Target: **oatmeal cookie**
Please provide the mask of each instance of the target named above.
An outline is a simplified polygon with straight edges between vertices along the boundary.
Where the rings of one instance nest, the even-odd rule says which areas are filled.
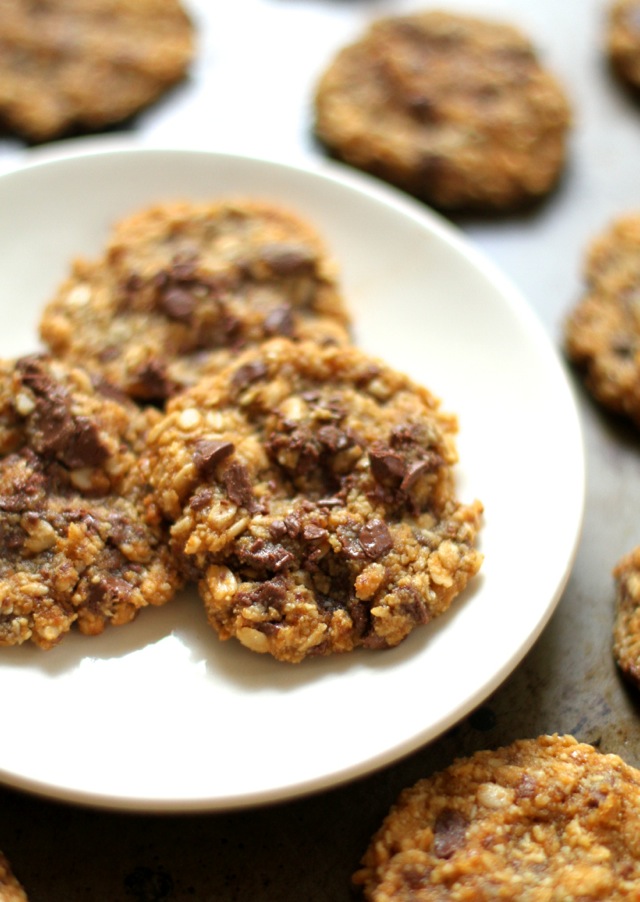
[[[600,404],[617,413],[625,415],[640,424],[640,213],[620,217],[591,243],[586,256],[584,293],[567,318],[565,325],[565,346],[567,355],[584,377],[586,386]]]
[[[94,262],[79,261],[46,308],[41,323],[41,337],[56,356],[93,368],[138,401],[157,403],[229,362],[241,349],[276,335],[325,341],[348,342],[348,315],[338,288],[336,268],[315,231],[307,223],[286,210],[266,202],[241,200],[210,203],[174,202],[151,207],[128,217],[114,227],[104,258]]]
[[[528,38],[510,25],[435,10],[375,20],[363,37],[339,51],[319,80],[315,95],[316,133],[327,146],[348,163],[368,171],[444,210],[466,209],[507,211],[538,199],[552,190],[563,167],[570,111],[566,95],[556,79],[542,67]]]
[[[274,339],[249,352],[230,367],[170,401],[165,418],[150,432],[150,477],[159,506],[172,523],[172,545],[199,583],[210,623],[223,640],[235,635],[247,648],[291,662],[363,646],[376,649],[397,645],[415,628],[442,613],[480,567],[481,556],[474,546],[482,509],[479,501],[466,506],[456,501],[453,477],[455,418],[442,412],[432,394],[358,349]]]
[[[606,43],[608,56],[614,71],[620,79],[634,89],[640,90],[640,0],[616,0],[609,5],[606,35]]]
[[[613,570],[616,583],[616,607],[613,634],[613,648],[615,660],[623,674],[640,689],[640,546],[621,559]]]
[[[370,902],[426,902],[430,900],[517,900],[521,902],[547,902],[551,900],[585,900],[637,899],[640,880],[640,772],[612,754],[603,754],[569,736],[554,735],[519,741],[496,751],[480,751],[404,791],[373,839],[354,878]]]
[[[41,142],[75,131],[92,131],[120,122],[148,105],[184,76],[194,53],[194,28],[178,0],[11,0],[3,0],[0,20],[0,124],[34,142]]]
[[[22,887],[12,872],[10,864],[4,854],[0,851],[0,902],[28,902],[27,897]]]
[[[91,635],[99,634],[109,622],[118,626],[131,620],[142,606],[167,602],[181,582],[154,504],[148,500],[148,488],[138,464],[147,429],[160,414],[139,409],[126,398],[115,398],[111,387],[93,383],[85,372],[38,355],[0,362],[0,645],[15,645],[30,640],[46,650],[56,644],[75,623],[81,632]]]

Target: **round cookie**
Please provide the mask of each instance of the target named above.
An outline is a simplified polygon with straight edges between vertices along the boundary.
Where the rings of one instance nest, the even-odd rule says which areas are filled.
[[[634,89],[640,89],[640,0],[616,0],[609,4],[606,37],[606,46],[609,59],[613,69],[620,79]]]
[[[4,854],[0,851],[0,902],[28,902],[27,897],[21,885],[14,875],[9,862]]]
[[[586,255],[584,293],[565,321],[565,347],[567,355],[583,375],[587,388],[602,405],[615,412],[630,417],[636,424],[640,424],[640,305],[640,213],[620,217],[592,242]]]
[[[33,142],[43,142],[73,131],[93,131],[120,122],[148,105],[184,76],[193,55],[193,27],[179,0],[48,0],[44,3],[21,0],[3,0],[0,21],[0,124]]]
[[[371,902],[427,902],[431,900],[514,900],[532,902],[547,900],[620,900],[637,898],[640,881],[640,772],[612,754],[605,755],[571,737],[554,735],[519,741],[498,750],[478,752],[404,791],[373,839],[353,880],[364,889],[364,897]]]
[[[219,370],[246,347],[276,335],[322,341],[348,342],[348,316],[337,285],[336,269],[316,232],[304,220],[277,206],[261,201],[240,200],[211,203],[168,203],[145,209],[121,221],[113,230],[103,259],[94,262],[78,261],[45,310],[41,322],[41,337],[55,355],[94,369],[138,401],[160,403],[204,374]]]
[[[53,647],[75,624],[83,634],[96,635],[109,623],[118,625],[131,621],[141,607],[166,603],[182,583],[138,462],[147,429],[160,414],[140,411],[129,399],[114,397],[112,388],[94,384],[85,372],[46,358],[34,356],[0,364],[0,646],[15,645],[30,640],[45,649]]]
[[[464,506],[455,497],[454,476],[456,419],[442,412],[430,393],[353,346],[336,347],[274,339],[247,353],[233,365],[169,402],[166,417],[150,432],[150,478],[160,508],[172,523],[172,544],[198,582],[210,622],[222,640],[234,636],[248,648],[293,663],[309,656],[348,651],[358,646],[376,649],[397,645],[416,627],[441,614],[481,566],[481,556],[474,546],[482,510],[479,502]]]
[[[640,546],[621,559],[613,570],[616,583],[616,606],[613,633],[613,650],[616,663],[624,675],[640,689]]]
[[[315,94],[316,135],[343,160],[392,183],[443,210],[471,210],[505,211],[523,206],[547,194],[555,184],[563,167],[570,112],[565,94],[556,79],[542,67],[528,38],[510,25],[436,10],[375,20],[361,38],[339,51],[319,80]]]

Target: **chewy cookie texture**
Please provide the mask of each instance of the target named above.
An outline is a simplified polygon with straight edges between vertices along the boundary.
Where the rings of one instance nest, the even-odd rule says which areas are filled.
[[[184,77],[194,53],[194,29],[179,0],[48,0],[44,3],[25,0],[2,0],[0,19],[0,124],[33,142],[43,142],[75,131],[93,131],[118,123],[139,111]]]
[[[118,625],[130,621],[141,607],[168,601],[181,582],[154,507],[147,500],[148,491],[137,464],[147,430],[156,414],[138,409],[124,397],[115,398],[112,387],[93,382],[87,373],[46,357],[33,356],[0,363],[0,645],[15,645],[30,640],[46,650],[59,642],[74,624],[86,635],[98,634],[110,623]]]
[[[236,363],[169,402],[165,417],[149,435],[149,476],[160,508],[171,523],[172,546],[199,585],[211,624],[223,640],[235,635],[246,647],[290,662],[358,647],[382,648],[399,644],[413,629],[442,613],[480,567],[481,556],[474,546],[482,510],[480,503],[465,505],[456,500],[453,481],[455,419],[440,410],[438,402],[424,389],[353,347],[326,346],[275,338],[242,356]]]
[[[528,38],[511,25],[442,11],[428,11],[376,20],[361,37],[338,52],[318,81],[315,98],[315,127],[318,137],[341,159],[392,183],[444,210],[510,211],[544,198],[557,182],[564,165],[566,138],[570,122],[570,106],[560,83],[542,66]]]
[[[96,261],[79,260],[44,311],[39,332],[53,354],[96,371],[138,401],[162,404],[173,394],[229,363],[241,350],[275,335],[343,343],[348,340],[349,318],[338,288],[337,269],[314,230],[296,215],[268,202],[240,200],[206,204],[174,202],[151,207],[122,220],[112,229],[104,256]]]
[[[584,293],[568,316],[565,325],[565,351],[583,377],[586,387],[600,404],[611,411],[629,417],[636,425],[640,425],[640,317],[638,312],[637,299],[640,289],[640,214],[634,213],[619,217],[593,240],[586,253]]]
[[[640,772],[614,755],[605,755],[571,737],[554,735],[519,741],[498,750],[478,752],[404,791],[371,842],[354,879],[370,902],[430,902],[434,900],[517,900],[521,902],[541,902],[551,900],[637,900],[640,881]]]

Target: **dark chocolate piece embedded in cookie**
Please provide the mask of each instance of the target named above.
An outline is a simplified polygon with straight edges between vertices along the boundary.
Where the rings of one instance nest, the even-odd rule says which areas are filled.
[[[110,386],[103,392],[85,372],[47,358],[32,356],[0,364],[0,645],[15,645],[30,640],[45,649],[52,647],[76,624],[83,634],[99,634],[109,622],[118,625],[131,621],[141,607],[167,602],[182,582],[154,506],[149,500],[146,479],[138,464],[147,429],[160,414],[141,410],[124,397],[117,401]]]
[[[615,72],[621,80],[636,90],[640,90],[640,0],[616,0],[609,3],[606,33],[606,46],[608,57]]]
[[[338,287],[336,269],[316,232],[305,221],[276,205],[242,200],[213,203],[171,203],[148,208],[123,220],[113,229],[104,258],[93,262],[80,261],[45,309],[41,324],[41,336],[55,355],[92,368],[139,401],[161,402],[205,374],[220,369],[246,347],[276,335],[347,343],[349,319]]]
[[[586,386],[599,403],[616,413],[625,415],[640,426],[640,214],[631,214],[619,218],[591,243],[586,256],[584,293],[567,318],[565,325],[565,347],[567,355],[583,375]]]
[[[315,96],[316,131],[321,140],[346,162],[374,174],[443,209],[512,210],[543,197],[553,188],[564,165],[570,110],[564,91],[554,77],[541,65],[529,39],[510,25],[436,10],[376,20],[362,37],[340,51],[319,80]]]
[[[251,351],[234,364],[169,402],[166,417],[150,432],[150,476],[160,508],[172,523],[172,545],[199,584],[210,622],[223,640],[235,635],[246,647],[291,662],[363,646],[376,649],[397,645],[416,627],[443,613],[480,567],[481,556],[474,545],[483,507],[477,502],[464,506],[456,498],[454,480],[456,422],[427,391],[356,348],[328,346],[274,339]]]
[[[122,121],[148,105],[184,76],[194,53],[193,25],[178,0],[48,0],[44,2],[26,2],[22,0],[3,0],[0,20],[0,121],[3,126],[35,142],[46,141],[72,131],[94,131]]]
[[[26,893],[21,885],[13,873],[9,862],[4,854],[0,851],[0,902],[28,902]]]
[[[639,840],[640,772],[614,755],[601,753],[571,737],[554,735],[519,741],[498,750],[478,752],[404,791],[373,838],[354,879],[370,902],[422,902],[502,899],[529,902],[545,899],[595,900],[636,898],[640,881],[640,845]]]

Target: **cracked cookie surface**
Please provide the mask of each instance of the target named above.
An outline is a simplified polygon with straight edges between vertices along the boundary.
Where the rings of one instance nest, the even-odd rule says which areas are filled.
[[[373,839],[354,878],[370,902],[415,902],[505,899],[521,902],[568,899],[600,900],[637,898],[640,875],[640,772],[614,755],[606,755],[565,735],[518,741],[495,751],[482,751],[455,763],[403,792]]]
[[[94,131],[122,121],[148,105],[184,76],[194,53],[193,25],[178,0],[48,0],[42,3],[31,0],[3,0],[0,21],[0,122],[7,128],[34,142],[46,141],[73,131]]]
[[[474,546],[483,508],[478,501],[464,506],[455,497],[453,466],[457,459],[454,440],[457,425],[428,391],[352,346],[342,348],[275,339],[246,354],[232,366],[172,400],[163,420],[150,432],[150,478],[160,508],[172,523],[173,548],[199,583],[210,623],[223,640],[235,636],[248,648],[291,662],[362,646],[375,649],[397,645],[416,627],[443,613],[480,567],[481,556]]]
[[[629,214],[618,218],[592,241],[585,256],[585,291],[568,316],[565,323],[565,348],[568,358],[579,369],[587,388],[598,402],[611,411],[628,417],[640,426],[640,214]]]
[[[46,650],[59,642],[74,624],[86,635],[99,634],[108,623],[119,625],[131,621],[141,607],[168,602],[181,582],[162,527],[153,505],[147,501],[148,487],[138,466],[145,433],[158,412],[140,411],[127,398],[115,398],[112,387],[93,383],[87,373],[40,355],[0,362],[0,645],[15,645],[30,640]]]
[[[41,337],[56,356],[93,368],[138,401],[162,403],[166,398],[231,361],[243,348],[277,335],[328,342],[348,342],[348,316],[338,288],[336,268],[315,231],[297,216],[271,203],[240,200],[209,203],[174,202],[150,207],[122,220],[113,228],[103,260],[76,262],[72,273],[46,307],[41,322]]]
[[[320,139],[343,160],[392,183],[442,209],[510,210],[539,199],[553,188],[564,165],[566,137],[570,122],[570,106],[561,85],[540,63],[529,39],[510,25],[439,11],[377,19],[362,37],[339,52],[319,80],[315,96],[316,131]]]

